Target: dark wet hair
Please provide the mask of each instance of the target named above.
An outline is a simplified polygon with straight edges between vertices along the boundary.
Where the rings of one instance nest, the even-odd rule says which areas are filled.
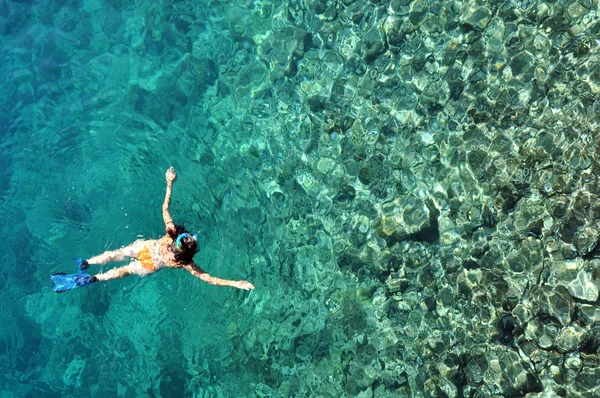
[[[185,229],[183,225],[176,225],[176,234],[170,234],[173,241],[171,245],[171,250],[174,255],[176,261],[183,264],[188,264],[192,262],[193,258],[196,253],[198,248],[196,240],[193,236],[189,235],[184,237],[180,240],[181,246],[177,248],[177,239],[180,235],[185,233],[189,234],[189,232]]]

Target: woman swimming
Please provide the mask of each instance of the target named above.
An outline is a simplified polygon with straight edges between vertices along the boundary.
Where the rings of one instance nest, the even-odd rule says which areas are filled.
[[[176,178],[176,171],[171,167],[166,171],[167,188],[162,210],[167,233],[163,238],[156,240],[138,240],[126,247],[113,251],[109,251],[85,260],[77,259],[76,262],[79,268],[79,273],[68,275],[61,273],[51,275],[50,279],[54,282],[53,291],[60,293],[72,289],[85,286],[95,282],[121,278],[133,274],[145,276],[164,268],[184,268],[193,275],[210,284],[221,286],[229,286],[247,290],[254,289],[253,285],[246,281],[233,281],[217,278],[210,275],[195,264],[193,258],[199,249],[196,235],[192,235],[181,226],[174,224],[169,212],[169,207],[173,182]],[[128,265],[112,269],[106,272],[94,275],[81,273],[91,265],[122,261],[132,259]]]

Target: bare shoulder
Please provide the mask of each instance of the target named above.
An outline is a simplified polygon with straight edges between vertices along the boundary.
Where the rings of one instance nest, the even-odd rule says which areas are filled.
[[[162,244],[170,244],[173,242],[173,238],[168,234],[165,234],[163,237],[157,240],[158,241]]]

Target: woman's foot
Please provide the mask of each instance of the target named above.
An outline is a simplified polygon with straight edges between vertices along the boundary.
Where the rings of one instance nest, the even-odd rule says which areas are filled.
[[[75,281],[76,285],[81,287],[86,286],[97,281],[97,279],[95,276],[91,276],[86,274],[80,274],[75,277]]]
[[[77,265],[79,270],[82,271],[88,268],[89,266],[89,265],[88,261],[81,258],[77,258],[75,261],[76,265]]]

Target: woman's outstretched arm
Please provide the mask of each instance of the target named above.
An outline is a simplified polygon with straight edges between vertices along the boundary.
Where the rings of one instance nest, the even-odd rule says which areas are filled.
[[[250,283],[246,281],[234,281],[222,279],[211,276],[193,262],[182,266],[187,270],[193,275],[197,277],[205,282],[213,285],[222,286],[227,286],[234,287],[245,290],[249,290],[254,289],[254,286]]]
[[[166,177],[167,185],[165,198],[162,207],[163,218],[164,220],[167,233],[173,236],[176,232],[175,226],[169,212],[169,207],[172,190],[173,181],[176,179],[176,173],[173,167],[170,167],[166,173]]]

